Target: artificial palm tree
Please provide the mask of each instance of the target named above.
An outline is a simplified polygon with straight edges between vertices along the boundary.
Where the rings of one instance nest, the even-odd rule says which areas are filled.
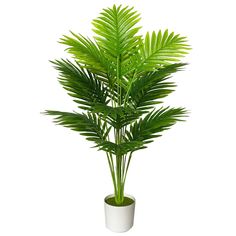
[[[186,64],[178,61],[190,50],[185,38],[173,33],[169,33],[168,30],[148,33],[144,36],[139,35],[140,26],[136,26],[140,20],[140,15],[131,7],[115,6],[105,9],[100,13],[99,17],[92,22],[96,36],[92,39],[71,32],[71,36],[63,36],[59,42],[67,46],[67,51],[73,56],[73,60],[62,59],[51,61],[59,72],[59,81],[63,87],[78,105],[78,112],[65,112],[48,110],[44,113],[55,116],[55,122],[76,131],[85,136],[87,140],[92,141],[99,150],[103,150],[106,154],[114,186],[115,204],[120,205],[124,204],[124,188],[128,169],[132,157],[137,150],[144,149],[155,137],[160,137],[163,131],[168,129],[178,121],[183,120],[187,111],[183,108],[155,107],[162,103],[161,99],[173,92],[176,84],[170,80],[172,74],[183,69]],[[80,109],[85,110],[82,114]]]

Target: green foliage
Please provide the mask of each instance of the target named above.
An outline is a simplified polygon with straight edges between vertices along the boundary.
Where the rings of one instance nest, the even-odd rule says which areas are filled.
[[[54,116],[54,121],[59,124],[78,132],[94,143],[97,148],[106,152],[114,186],[116,204],[121,204],[124,200],[124,185],[132,154],[136,151],[144,148],[156,138],[161,136],[163,132],[171,127],[178,121],[183,121],[187,113],[184,108],[178,108],[162,107],[157,110],[156,105],[163,103],[162,99],[174,91],[176,85],[171,78],[173,74],[183,69],[186,64],[179,61],[190,49],[186,38],[172,32],[168,34],[168,30],[148,33],[144,37],[139,34],[139,27],[140,15],[133,8],[114,5],[112,8],[103,9],[98,18],[92,21],[93,30],[96,34],[93,39],[71,32],[70,36],[63,36],[59,42],[67,46],[66,50],[72,55],[73,60],[60,59],[51,62],[59,73],[58,81],[77,104],[79,109],[86,110],[86,113],[77,112],[73,113],[47,110],[45,114]]]
[[[184,63],[179,63],[175,64],[172,64],[161,68],[152,72],[146,72],[141,76],[131,83],[130,96],[134,107],[138,110],[145,111],[153,108],[153,106],[162,102],[160,99],[165,97],[174,91],[174,87],[176,86],[174,82],[167,82],[170,78],[172,74],[182,69],[186,64]]]
[[[142,115],[142,113],[131,107],[121,107],[123,106],[115,107],[109,106],[101,104],[96,104],[93,109],[93,113],[94,112],[100,115],[102,119],[106,120],[110,125],[116,129],[120,129],[123,127],[128,125],[137,119]]]
[[[143,42],[141,46],[140,55],[140,60],[137,66],[137,70],[140,72],[147,71],[151,71],[164,65],[168,65],[172,63],[177,61],[187,53],[186,50],[190,49],[186,41],[186,37],[180,37],[180,34],[175,35],[173,31],[170,35],[166,29],[163,34],[160,30],[158,33],[152,32],[151,38],[148,31]]]
[[[143,147],[143,142],[139,141],[126,141],[122,143],[118,144],[109,141],[103,142],[96,146],[99,147],[99,150],[102,150],[113,154],[117,156],[121,156],[126,154],[130,152],[134,152],[136,150],[141,149],[142,145]]]
[[[92,22],[94,26],[93,30],[97,35],[95,38],[98,44],[106,53],[106,54],[112,61],[116,66],[117,58],[121,58],[124,62],[135,49],[135,48],[139,46],[140,37],[136,35],[140,28],[135,26],[140,20],[140,14],[133,10],[133,8],[125,7],[123,9],[121,5],[117,7],[114,5],[112,8],[104,9],[101,13],[99,17]]]
[[[85,67],[94,72],[100,75],[106,75],[108,71],[108,62],[102,53],[100,49],[97,44],[90,39],[82,36],[83,35],[77,35],[71,31],[72,37],[66,36],[62,37],[60,42],[68,46],[67,51],[72,54],[77,62],[78,62]]]
[[[82,69],[78,63],[74,64],[68,60],[56,60],[52,62],[54,66],[59,72],[59,82],[62,84],[63,88],[67,90],[69,95],[75,99],[74,101],[78,103],[80,108],[85,109],[90,109],[95,104],[106,104],[109,102],[108,97],[108,93],[107,89],[102,82],[98,79],[97,75],[92,73],[88,70]]]
[[[145,144],[152,142],[154,138],[159,137],[161,136],[161,132],[168,129],[178,121],[183,121],[183,117],[185,117],[187,113],[187,111],[183,108],[171,108],[167,107],[165,108],[161,108],[157,110],[154,110],[150,112],[144,117],[134,123],[130,125],[130,130],[126,132],[127,136],[130,141],[136,140],[134,141],[141,141]]]
[[[58,124],[71,129],[72,130],[80,132],[81,135],[86,136],[87,140],[95,142],[97,144],[99,144],[105,141],[106,141],[108,135],[111,128],[111,127],[107,128],[106,123],[101,121],[101,119],[94,113],[89,112],[86,114],[73,113],[56,111],[48,110],[46,110],[45,114],[54,116],[54,122]]]

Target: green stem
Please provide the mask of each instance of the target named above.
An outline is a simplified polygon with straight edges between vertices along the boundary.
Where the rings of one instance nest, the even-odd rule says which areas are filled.
[[[131,88],[132,87],[132,83],[134,82],[136,75],[136,71],[135,71],[131,80],[128,87],[127,91],[125,95],[124,102],[124,107],[126,107],[129,97]]]
[[[107,154],[107,157],[108,161],[111,174],[114,188],[115,196],[117,193],[117,189],[116,182],[115,173],[113,161],[112,157],[109,153],[105,153]]]
[[[117,204],[121,204],[122,203],[124,198],[122,188],[122,162],[123,156],[118,153],[116,155],[116,171],[117,189],[117,194],[115,199]],[[116,133],[115,138],[116,143],[118,146],[121,142],[121,129],[116,129]]]
[[[132,152],[130,152],[130,153],[127,164],[126,169],[124,175],[124,177],[122,181],[123,187],[124,188],[125,183],[128,170],[132,156]]]
[[[117,193],[115,196],[115,200],[117,204],[121,204],[123,202],[124,198],[122,188],[122,177],[123,179],[122,170],[122,162],[123,156],[118,153],[116,155],[116,173]],[[117,103],[119,103],[116,105],[121,106],[122,104],[122,89],[120,83],[121,85],[121,55],[118,55],[117,58],[116,72],[117,88],[118,99]],[[115,128],[115,142],[117,145],[121,144],[122,140],[122,130],[121,128],[117,128],[116,130]]]

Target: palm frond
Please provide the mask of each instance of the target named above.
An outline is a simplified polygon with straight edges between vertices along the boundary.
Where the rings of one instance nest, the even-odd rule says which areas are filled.
[[[94,29],[93,29],[96,34],[95,38],[98,44],[104,51],[104,53],[113,67],[114,77],[115,82],[119,83],[120,86],[125,87],[125,79],[129,76],[128,74],[130,66],[133,65],[132,57],[137,54],[139,47],[141,44],[141,36],[136,35],[141,27],[138,27],[137,24],[140,20],[140,14],[133,10],[133,7],[126,7],[118,6],[118,7],[114,5],[112,8],[104,9],[103,10],[98,18],[93,20]]]
[[[137,73],[145,71],[153,71],[157,68],[159,68],[164,65],[168,65],[172,63],[180,60],[180,58],[184,56],[190,48],[187,42],[186,37],[182,37],[178,34],[175,35],[173,31],[170,35],[166,29],[163,34],[160,30],[159,33],[153,32],[151,36],[147,33],[143,42],[141,49],[140,48],[139,62],[137,66]]]
[[[111,8],[103,9],[99,17],[92,22],[95,28],[93,30],[97,35],[95,38],[99,46],[101,46],[110,56],[115,58],[120,55],[127,55],[127,52],[131,53],[133,49],[137,46],[137,42],[140,37],[136,35],[140,28],[141,27],[135,27],[140,20],[140,14],[133,10],[133,8],[118,6],[117,8],[115,5]]]
[[[87,114],[84,114],[64,112],[50,110],[46,110],[44,114],[49,115],[55,116],[54,121],[56,124],[61,125],[75,131],[78,131],[81,135],[86,136],[87,140],[95,142],[96,144],[100,144],[106,141],[107,141],[107,137],[111,128],[111,127],[107,128],[107,124],[100,119],[96,114],[88,112]]]
[[[90,39],[85,37],[81,35],[78,35],[72,32],[71,31],[72,37],[67,36],[65,35],[60,39],[60,43],[64,44],[68,46],[67,51],[74,56],[75,60],[88,69],[89,69],[93,72],[98,74],[106,78],[106,74],[109,74],[109,62],[103,54],[98,45]]]
[[[165,66],[153,72],[147,72],[131,83],[130,95],[130,99],[134,107],[140,111],[145,111],[154,107],[154,105],[161,103],[160,99],[165,97],[174,91],[175,83],[173,82],[165,82],[170,78],[172,74],[183,69],[186,63],[178,63]]]
[[[109,102],[108,97],[108,92],[106,87],[104,87],[103,82],[97,79],[97,75],[95,75],[87,70],[80,68],[80,65],[78,63],[74,64],[68,60],[60,60],[56,60],[51,62],[55,65],[54,66],[59,72],[59,82],[62,84],[63,88],[67,90],[69,95],[73,97],[74,101],[78,103],[80,108],[85,109],[90,109],[95,104],[106,104]]]
[[[167,107],[165,108],[161,108],[158,110],[154,110],[150,112],[143,118],[136,122],[130,126],[130,130],[126,132],[129,141],[141,141],[145,144],[152,142],[154,138],[159,137],[160,137],[162,132],[168,129],[172,126],[178,121],[183,121],[183,118],[187,116],[187,111],[183,108],[171,108]]]

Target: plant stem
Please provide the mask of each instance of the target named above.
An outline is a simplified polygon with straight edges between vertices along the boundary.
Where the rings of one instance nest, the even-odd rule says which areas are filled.
[[[126,107],[129,97],[130,92],[132,85],[132,83],[135,81],[136,77],[135,79],[136,75],[136,71],[134,71],[134,73],[130,81],[127,91],[125,95],[124,102],[124,107]]]
[[[123,157],[120,153],[116,153],[116,181],[117,187],[116,185],[117,191],[117,192],[115,195],[115,200],[117,204],[121,204],[122,203],[124,199],[124,195],[122,187],[122,177],[123,179],[122,170]],[[117,57],[116,72],[117,88],[117,94],[119,95],[117,103],[118,107],[122,105],[122,97],[121,78],[121,55],[118,55]],[[117,128],[113,131],[115,131],[115,142],[117,145],[121,144],[122,140],[122,130],[121,128]]]
[[[117,189],[117,194],[115,198],[117,204],[121,204],[123,202],[124,198],[122,188],[122,162],[123,156],[118,153],[116,155],[116,171]],[[121,142],[121,129],[116,129],[116,133],[115,140],[116,138],[116,143],[118,146]]]
[[[111,157],[110,153],[107,153],[106,152],[108,161],[111,174],[114,188],[115,196],[117,193],[117,189],[116,182],[115,173],[113,161],[112,156]]]
[[[132,152],[130,152],[130,155],[129,155],[127,164],[126,169],[125,171],[123,180],[122,181],[124,187],[126,179],[126,178],[129,166],[132,156]]]

